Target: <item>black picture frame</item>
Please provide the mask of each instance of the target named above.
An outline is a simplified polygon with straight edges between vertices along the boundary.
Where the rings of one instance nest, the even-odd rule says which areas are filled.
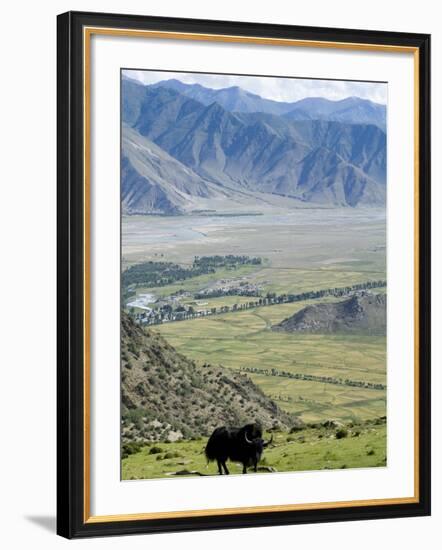
[[[422,516],[430,514],[430,36],[426,34],[403,33],[186,19],[77,12],[69,12],[58,16],[57,67],[57,127],[58,233],[57,256],[58,283],[57,287],[58,315],[57,440],[57,533],[68,538],[213,529],[220,529],[368,519]],[[84,371],[85,327],[84,323],[85,219],[83,178],[84,174],[84,55],[84,32],[85,27],[98,27],[253,37],[351,44],[381,45],[414,48],[419,61],[418,87],[419,93],[418,116],[419,185],[418,264],[419,281],[418,295],[419,311],[418,342],[418,420],[419,438],[418,461],[418,497],[415,502],[406,503],[337,507],[310,510],[268,511],[237,514],[233,513],[195,517],[163,517],[147,519],[91,521],[86,513],[88,495],[85,490],[85,401],[88,397]]]

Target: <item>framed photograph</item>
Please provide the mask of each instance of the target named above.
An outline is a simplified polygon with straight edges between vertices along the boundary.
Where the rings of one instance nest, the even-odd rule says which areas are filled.
[[[417,34],[72,12],[58,16],[58,533],[66,538],[429,515],[430,503],[430,36]]]

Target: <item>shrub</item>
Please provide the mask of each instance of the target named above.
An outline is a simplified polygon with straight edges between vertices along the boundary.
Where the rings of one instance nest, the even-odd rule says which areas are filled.
[[[183,426],[182,431],[183,435],[185,439],[191,439],[195,434],[188,428]]]
[[[297,426],[294,426],[290,429],[290,433],[296,433],[296,432],[304,430],[305,426],[301,425]]]
[[[129,423],[133,423],[140,426],[141,428],[144,421],[148,421],[152,415],[150,411],[142,408],[135,408],[137,409],[132,409],[127,412],[124,419],[126,421]]]
[[[348,430],[344,428],[341,428],[337,430],[335,434],[336,439],[339,439],[347,437],[348,433]]]
[[[149,451],[149,455],[162,453],[163,451],[162,447],[154,446],[152,447],[151,447]]]
[[[138,453],[141,449],[143,445],[141,443],[137,442],[131,442],[123,445],[122,450],[122,459],[124,459],[133,454]]]
[[[183,456],[180,453],[171,451],[168,451],[164,456],[165,459],[180,458]]]
[[[130,341],[128,345],[128,348],[131,353],[136,357],[139,358],[139,352],[134,342],[132,341]]]
[[[335,421],[331,420],[328,420],[321,423],[321,426],[328,429],[336,428],[337,426]]]
[[[306,426],[313,429],[318,429],[322,427],[321,423],[317,423],[313,422],[314,423],[308,423]]]

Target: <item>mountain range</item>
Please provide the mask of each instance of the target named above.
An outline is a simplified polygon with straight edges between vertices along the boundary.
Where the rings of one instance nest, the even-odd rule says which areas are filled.
[[[290,120],[323,120],[363,124],[373,124],[385,131],[386,125],[386,106],[371,101],[355,97],[349,97],[342,100],[334,101],[319,97],[310,97],[294,102],[283,102],[264,98],[236,86],[220,89],[211,89],[198,84],[187,84],[175,79],[169,79],[152,85],[151,88],[162,87],[172,89],[181,94],[196,100],[205,105],[209,105],[215,102],[222,106],[226,111],[247,113],[260,112],[277,115],[284,115]]]
[[[204,209],[225,210],[241,208],[251,204],[272,205],[283,197],[288,207],[312,204],[326,206],[381,206],[385,204],[386,188],[386,152],[385,107],[366,100],[351,98],[334,102],[320,98],[309,98],[293,103],[284,103],[262,98],[236,87],[214,90],[198,85],[188,85],[176,80],[168,80],[148,86],[123,77],[122,86],[122,200],[124,214],[149,213],[178,214]]]

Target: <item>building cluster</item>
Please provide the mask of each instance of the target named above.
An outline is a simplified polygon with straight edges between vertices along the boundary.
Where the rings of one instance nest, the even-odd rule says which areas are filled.
[[[156,301],[153,308],[147,307],[146,301],[142,313],[130,312],[137,323],[144,325],[155,325],[170,322],[187,320],[219,314],[242,311],[247,309],[321,298],[327,296],[341,297],[363,292],[369,289],[386,287],[386,281],[370,281],[345,287],[326,289],[295,294],[285,294],[267,293],[261,297],[259,286],[243,281],[239,286],[226,286],[220,281],[221,286],[213,287],[200,291],[194,295],[195,301],[190,304],[181,304],[182,299],[191,296],[189,292],[183,291],[170,296],[166,299]],[[224,305],[216,307],[209,307],[209,303],[198,300],[230,295],[249,296],[255,299],[241,303],[236,303],[232,305]],[[223,288],[232,294],[212,294],[211,292],[223,292]],[[243,294],[250,291],[258,294]]]
[[[254,296],[256,297],[260,295],[261,290],[258,285],[247,282],[240,283],[239,285],[233,286],[227,284],[227,280],[223,285],[223,281],[220,281],[220,286],[209,288],[202,290],[195,294],[196,299],[210,298],[214,298],[226,296]]]

